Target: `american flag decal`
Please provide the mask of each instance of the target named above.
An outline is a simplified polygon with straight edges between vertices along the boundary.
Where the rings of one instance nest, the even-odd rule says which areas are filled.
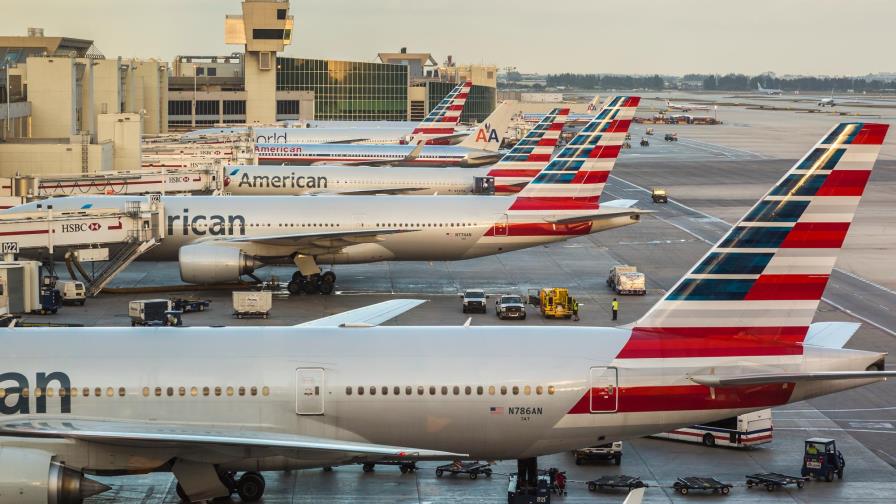
[[[504,413],[504,408],[502,407],[490,407],[490,414],[493,415],[500,415]]]

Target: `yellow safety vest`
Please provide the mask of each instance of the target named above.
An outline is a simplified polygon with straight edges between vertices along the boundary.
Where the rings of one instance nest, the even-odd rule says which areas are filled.
[[[616,311],[618,311],[619,306],[619,302],[617,301],[613,301],[612,304],[612,309]]]

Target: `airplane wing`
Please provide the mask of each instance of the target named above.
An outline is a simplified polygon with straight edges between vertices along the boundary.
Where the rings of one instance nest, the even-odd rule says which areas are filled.
[[[410,153],[407,154],[404,158],[396,160],[395,159],[375,160],[354,161],[344,162],[329,162],[323,163],[328,165],[349,166],[393,166],[398,165],[416,160],[419,156],[426,142],[421,140]]]
[[[340,454],[347,463],[362,460],[395,459],[432,460],[448,460],[467,457],[463,454],[413,448],[334,440],[329,438],[247,430],[240,427],[208,427],[191,424],[166,424],[142,421],[82,420],[70,419],[56,416],[50,419],[24,419],[8,420],[0,423],[0,436],[59,438],[123,446],[161,449],[166,448],[172,451],[172,456],[189,459],[204,448],[218,453],[233,454],[234,458],[245,458],[251,449],[253,456],[267,456],[280,454],[284,456],[314,458],[315,454]]]
[[[365,327],[378,325],[402,314],[426,302],[426,300],[404,299],[395,299],[332,315],[296,325],[303,327],[342,327],[355,325]]]
[[[365,138],[361,138],[347,139],[342,140],[338,140],[323,142],[325,144],[353,144],[363,142],[369,140],[369,138]]]
[[[244,236],[220,239],[226,243],[253,243],[266,245],[293,246],[300,250],[304,247],[325,248],[338,248],[359,243],[377,241],[380,236],[388,234],[393,234],[418,231],[415,229],[387,228],[374,228],[370,229],[349,231],[315,231],[274,235],[252,236]]]
[[[724,376],[716,375],[690,376],[690,380],[701,385],[713,387],[733,387],[737,386],[782,383],[791,383],[813,381],[840,380],[883,380],[889,377],[896,376],[896,371],[835,371],[830,372],[788,373],[770,373]]]
[[[353,190],[341,191],[330,194],[349,195],[377,195],[382,194],[395,195],[399,195],[417,191],[427,190],[432,188],[424,187],[397,187],[395,188],[384,188],[360,190]]]

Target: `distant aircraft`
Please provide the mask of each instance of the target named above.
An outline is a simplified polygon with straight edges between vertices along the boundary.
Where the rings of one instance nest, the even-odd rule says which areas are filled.
[[[702,105],[686,103],[684,104],[678,104],[674,103],[669,100],[665,100],[667,109],[680,111],[687,112],[693,110],[708,110],[711,108],[707,105]]]
[[[568,115],[567,122],[568,125],[582,125],[589,122],[593,116],[597,113],[600,106],[600,96],[596,95],[587,106],[585,113],[572,113]],[[537,113],[525,113],[521,115],[523,120],[528,123],[536,123],[542,120],[545,114]]]
[[[836,104],[834,97],[834,93],[833,89],[832,89],[830,97],[823,98],[818,101],[817,105],[821,107],[827,106],[834,107]]]
[[[422,302],[396,299],[289,327],[83,328],[0,328],[2,411],[0,422],[0,492],[16,504],[75,503],[110,489],[85,475],[118,475],[170,471],[177,480],[177,494],[187,502],[238,494],[245,503],[261,500],[266,484],[261,472],[383,461],[516,459],[521,481],[537,482],[538,457],[611,440],[629,439],[809,399],[878,382],[896,374],[885,370],[886,353],[842,348],[849,337],[811,323],[888,127],[884,124],[844,123],[834,128],[773,187],[654,307],[633,324],[615,327],[463,326],[380,326]],[[545,172],[551,188],[568,174],[577,179],[593,172]],[[564,167],[593,157],[563,159]],[[551,200],[528,201],[533,209]],[[551,226],[536,227],[547,235]]]
[[[771,89],[763,88],[761,84],[757,82],[757,89],[759,93],[769,95],[782,95],[783,91],[779,89]]]
[[[640,99],[635,96],[617,96],[572,140],[551,159],[550,155],[562,125],[545,124],[551,135],[530,145],[523,144],[507,161],[539,163],[536,176],[525,170],[528,184],[513,196],[420,196],[358,195],[298,197],[294,196],[161,196],[167,226],[164,240],[140,258],[144,260],[178,260],[184,282],[206,284],[236,281],[264,265],[291,264],[298,268],[288,286],[290,292],[333,293],[336,276],[333,271],[321,272],[319,265],[368,263],[382,261],[450,261],[487,256],[556,242],[637,223],[645,212],[631,207],[635,200],[617,200],[599,205],[600,196],[619,153]],[[112,196],[75,196],[53,199],[54,210],[123,208],[146,197]],[[5,213],[36,211],[36,202],[8,209]],[[516,177],[516,166],[508,165],[509,174],[494,173],[495,181]]]

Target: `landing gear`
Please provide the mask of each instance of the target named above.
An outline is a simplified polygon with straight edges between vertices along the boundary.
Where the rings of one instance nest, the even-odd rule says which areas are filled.
[[[265,481],[262,475],[256,472],[247,472],[242,475],[236,483],[236,489],[238,494],[243,502],[257,502],[262,498],[265,488]]]
[[[294,273],[291,281],[287,284],[287,288],[290,294],[296,295],[303,292],[309,295],[317,293],[328,295],[333,293],[335,289],[336,276],[334,272],[328,270],[320,274],[311,275],[307,277],[302,275],[299,271]]]

